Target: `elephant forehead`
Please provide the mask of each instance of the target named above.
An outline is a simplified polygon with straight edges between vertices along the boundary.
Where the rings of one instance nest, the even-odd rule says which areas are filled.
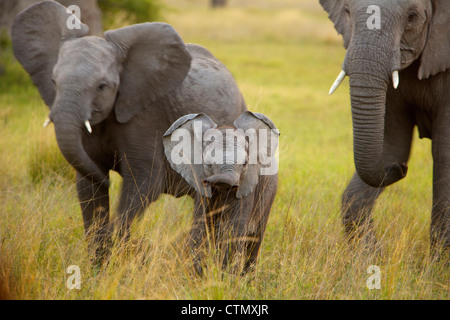
[[[367,10],[368,6],[376,5],[384,8],[388,8],[391,10],[396,8],[400,8],[409,7],[411,4],[416,3],[423,2],[423,0],[398,0],[394,1],[390,0],[347,0],[348,3],[351,8],[363,8]]]
[[[88,65],[92,68],[99,68],[102,66],[108,66],[116,61],[116,60],[112,46],[105,40],[94,36],[71,40],[64,43],[63,44],[60,49],[57,65],[61,66],[64,65],[70,66],[79,65]]]
[[[208,130],[208,132],[205,132],[205,141],[209,141],[215,145],[221,145],[226,148],[234,147],[239,146],[245,146],[245,133],[240,129],[236,129],[230,126],[222,126],[224,127],[219,127],[215,129]]]
[[[205,136],[206,147],[204,156],[207,161],[211,158],[216,158],[221,160],[226,158],[226,162],[235,162],[235,158],[245,157],[247,151],[245,135],[241,131],[243,130],[236,130],[232,128],[218,128],[210,131],[209,136]]]

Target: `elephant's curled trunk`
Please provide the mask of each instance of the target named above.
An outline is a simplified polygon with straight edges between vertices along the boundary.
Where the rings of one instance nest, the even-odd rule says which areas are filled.
[[[56,101],[52,109],[50,117],[54,124],[56,139],[61,152],[66,160],[84,177],[91,179],[95,182],[109,186],[109,180],[106,173],[91,159],[84,148],[82,141],[83,134],[83,130],[87,131],[84,122],[87,120],[83,118],[84,113],[79,111],[83,109],[82,108],[73,103],[65,103]]]
[[[235,171],[234,166],[230,166],[234,168],[233,169],[227,170],[218,174],[213,175],[204,179],[203,182],[209,184],[213,186],[220,186],[232,188],[233,187],[238,187],[239,185],[239,181],[240,175]]]
[[[366,57],[371,48],[363,44],[350,47],[346,58],[348,72],[350,77],[350,91],[352,111],[354,150],[354,159],[356,171],[363,181],[374,187],[385,187],[405,177],[407,170],[406,164],[397,162],[388,163],[383,155],[386,105],[386,96],[390,74],[389,55],[376,57]]]

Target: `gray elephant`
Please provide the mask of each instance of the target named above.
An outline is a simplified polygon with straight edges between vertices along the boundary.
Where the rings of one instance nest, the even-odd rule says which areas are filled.
[[[194,196],[194,190],[170,166],[164,156],[162,135],[176,119],[187,113],[208,112],[216,122],[223,125],[232,124],[234,119],[247,108],[234,79],[227,69],[205,48],[192,44],[185,44],[175,30],[169,25],[162,23],[144,23],[109,31],[104,34],[105,38],[94,36],[83,36],[89,31],[85,24],[78,29],[68,29],[66,23],[70,16],[62,5],[51,1],[36,4],[18,15],[13,25],[12,36],[14,54],[29,74],[45,102],[50,108],[49,121],[53,122],[58,145],[64,157],[77,171],[77,188],[86,233],[98,264],[108,251],[111,234],[109,190],[109,170],[117,171],[123,179],[118,212],[119,236],[128,238],[130,225],[135,217],[162,193],[172,194],[177,197],[185,195]]]
[[[377,244],[372,229],[371,212],[375,202],[383,189],[406,176],[412,138],[413,128],[417,126],[421,138],[432,138],[433,174],[433,202],[430,233],[432,253],[438,248],[450,249],[450,152],[448,147],[450,143],[450,38],[450,2],[446,0],[320,0],[321,5],[327,11],[337,30],[343,37],[347,51],[341,73],[329,93],[334,91],[345,76],[349,75],[354,141],[354,159],[356,172],[343,195],[343,222],[350,237],[358,235],[372,248]]]
[[[189,247],[194,257],[194,265],[197,272],[202,275],[202,257],[205,247],[211,242],[221,255],[223,268],[230,267],[232,272],[246,272],[255,266],[269,215],[277,190],[277,166],[274,154],[278,144],[279,133],[272,121],[262,114],[246,111],[235,120],[233,126],[219,126],[205,114],[189,114],[176,121],[163,136],[163,141],[166,157],[173,168],[197,191],[194,208],[194,221],[190,234]]]

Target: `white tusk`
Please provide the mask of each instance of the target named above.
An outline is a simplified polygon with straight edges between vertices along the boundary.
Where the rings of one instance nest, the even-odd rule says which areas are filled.
[[[45,123],[44,121],[43,127],[46,128],[51,122],[52,121],[48,118],[46,118]]]
[[[336,90],[342,82],[344,79],[346,75],[345,71],[342,70],[333,84],[329,91],[329,95],[332,95]]]
[[[399,74],[397,70],[392,73],[392,77],[393,85],[394,89],[397,89],[399,85]]]
[[[92,130],[89,120],[86,120],[84,123],[89,133],[92,133]]]

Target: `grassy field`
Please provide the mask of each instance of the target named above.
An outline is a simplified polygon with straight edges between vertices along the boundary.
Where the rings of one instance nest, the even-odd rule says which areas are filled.
[[[52,126],[43,130],[42,125],[48,111],[28,77],[7,51],[0,58],[6,69],[0,80],[0,286],[8,297],[22,299],[450,299],[450,276],[446,267],[429,261],[429,236],[432,162],[429,141],[415,138],[407,178],[386,190],[379,200],[374,212],[375,227],[383,249],[381,257],[370,257],[360,250],[347,247],[340,219],[340,197],[354,170],[352,151],[352,130],[347,80],[333,96],[328,96],[328,89],[339,72],[345,52],[326,14],[314,0],[295,0],[230,1],[229,8],[212,11],[203,0],[165,0],[162,19],[175,27],[186,42],[200,43],[210,49],[233,73],[251,110],[264,113],[272,119],[280,130],[280,152],[279,189],[270,217],[257,268],[254,273],[240,277],[222,273],[211,260],[203,279],[191,276],[191,259],[181,253],[191,224],[192,201],[188,198],[176,199],[165,195],[150,206],[143,217],[133,225],[132,244],[126,252],[115,248],[110,264],[104,270],[93,270],[90,265],[72,170],[64,161],[56,145]],[[79,265],[82,278],[81,290],[69,290],[66,286],[68,265]],[[366,285],[368,265],[378,265],[381,271],[381,290],[369,290]],[[111,190],[113,213],[118,201],[120,177],[113,174]]]

